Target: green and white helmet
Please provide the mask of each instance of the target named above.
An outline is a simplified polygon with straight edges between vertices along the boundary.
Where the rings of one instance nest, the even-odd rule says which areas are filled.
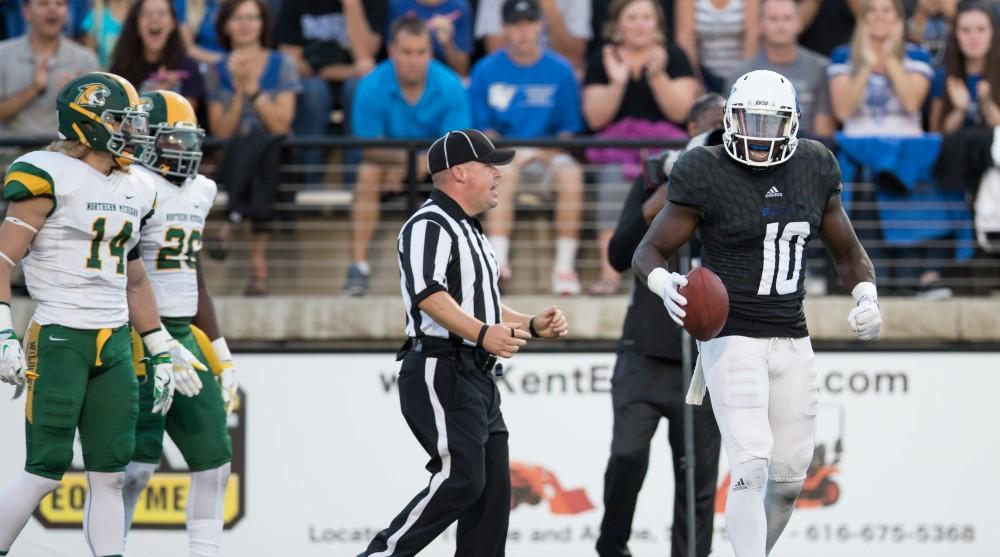
[[[67,82],[57,97],[58,132],[61,138],[79,141],[94,151],[112,153],[120,165],[126,166],[132,162],[145,162],[155,157],[152,138],[149,134],[146,114],[141,108],[139,95],[133,85],[118,75],[102,72],[89,72]]]

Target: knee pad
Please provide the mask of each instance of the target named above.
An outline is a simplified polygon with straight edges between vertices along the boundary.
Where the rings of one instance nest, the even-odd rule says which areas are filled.
[[[72,461],[73,453],[72,448],[62,447],[53,447],[42,449],[38,459],[32,462],[26,467],[29,472],[36,473],[47,476],[64,474],[69,467]]]
[[[130,463],[126,468],[126,473],[124,483],[124,489],[142,490],[148,485],[155,471],[156,465],[144,463]]]
[[[743,492],[763,491],[766,485],[768,477],[768,463],[765,459],[754,458],[742,463],[732,464],[731,469],[730,491],[732,494]]]
[[[772,477],[775,481],[788,483],[804,480],[807,474],[808,467],[812,459],[814,451],[814,445],[811,438],[799,442],[793,446],[787,447],[775,447],[772,459]]]
[[[104,489],[115,492],[121,492],[125,482],[125,472],[97,472],[87,471],[86,476],[89,486],[90,492],[92,492]]]
[[[804,481],[784,482],[772,481],[768,485],[768,496],[788,506],[794,505],[803,486]]]

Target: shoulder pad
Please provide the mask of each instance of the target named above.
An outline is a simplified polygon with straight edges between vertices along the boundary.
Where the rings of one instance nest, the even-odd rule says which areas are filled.
[[[14,201],[36,197],[48,197],[55,198],[55,177],[58,173],[61,163],[65,164],[65,159],[70,158],[58,153],[36,151],[24,155],[15,160],[8,168],[4,178],[3,189],[3,196],[5,200]]]

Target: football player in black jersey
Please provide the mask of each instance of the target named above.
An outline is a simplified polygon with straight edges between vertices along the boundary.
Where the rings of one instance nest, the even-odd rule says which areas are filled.
[[[741,76],[733,86],[725,109],[723,145],[688,150],[674,165],[668,186],[668,202],[653,222],[633,257],[633,269],[652,291],[662,297],[671,319],[682,325],[687,301],[676,290],[687,282],[685,277],[666,268],[666,260],[698,230],[702,241],[702,264],[720,276],[730,297],[729,317],[719,337],[702,343],[689,403],[700,403],[706,382],[731,466],[731,483],[726,506],[726,526],[737,557],[763,557],[771,550],[790,516],[813,454],[814,425],[818,395],[816,367],[802,308],[805,248],[810,237],[819,233],[836,262],[838,273],[857,301],[847,321],[860,340],[877,339],[881,326],[874,269],[841,204],[840,170],[834,156],[819,142],[797,138],[798,106],[792,82],[773,71],[757,70]]]

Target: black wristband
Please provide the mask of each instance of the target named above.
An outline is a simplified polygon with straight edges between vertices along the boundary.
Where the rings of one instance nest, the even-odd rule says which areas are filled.
[[[534,338],[541,338],[541,336],[537,331],[534,325],[534,323],[535,317],[532,317],[529,321],[529,331],[533,339]]]
[[[476,346],[483,349],[483,342],[486,334],[490,326],[491,325],[485,324],[481,327],[477,340]]]

